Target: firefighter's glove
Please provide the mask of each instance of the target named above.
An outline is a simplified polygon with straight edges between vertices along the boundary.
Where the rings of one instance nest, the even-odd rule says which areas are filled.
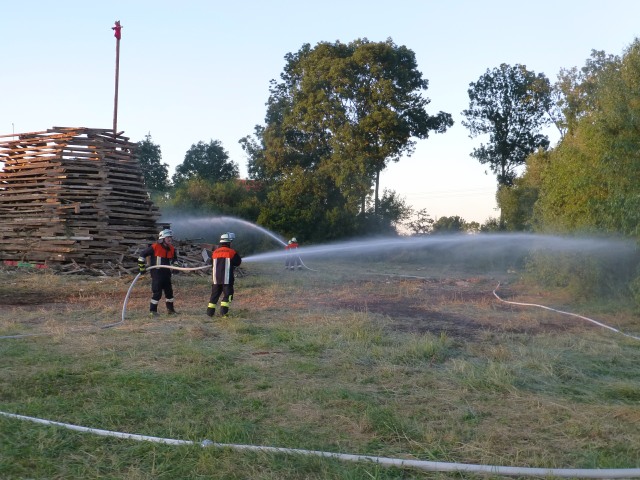
[[[142,262],[139,262],[138,264],[139,272],[140,274],[144,274],[146,271],[146,264]]]

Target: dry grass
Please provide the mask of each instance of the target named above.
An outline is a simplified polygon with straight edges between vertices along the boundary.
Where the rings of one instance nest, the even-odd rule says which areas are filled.
[[[4,303],[0,320],[0,335],[42,335],[0,342],[4,365],[0,382],[0,410],[93,427],[172,438],[199,439],[465,463],[566,468],[628,468],[640,466],[640,421],[639,354],[638,342],[550,312],[500,304],[493,296],[497,276],[422,270],[404,271],[415,278],[381,275],[382,265],[338,263],[319,272],[284,272],[274,264],[248,264],[248,276],[238,279],[231,317],[210,322],[204,314],[209,294],[208,278],[181,274],[174,277],[177,317],[148,318],[149,280],[143,277],[134,287],[123,324],[106,330],[100,327],[120,320],[123,301],[131,279],[58,276],[4,272],[0,295]],[[135,478],[406,478],[403,470],[344,465],[326,460],[285,459],[279,456],[185,449],[178,455],[174,447],[142,446],[127,450],[128,442],[91,438],[0,418],[11,464],[0,463],[5,478],[22,478],[32,469],[37,478],[98,478],[107,471],[110,477]],[[500,291],[507,298],[569,308],[568,300],[543,291],[528,292],[514,281]],[[631,312],[609,310],[606,319],[640,333],[640,324]],[[51,465],[47,460],[54,450],[66,467]],[[447,475],[410,473],[414,476],[444,479]],[[84,466],[90,457],[98,466],[95,471]],[[27,444],[44,435],[37,448]],[[27,451],[33,460],[21,459]]]

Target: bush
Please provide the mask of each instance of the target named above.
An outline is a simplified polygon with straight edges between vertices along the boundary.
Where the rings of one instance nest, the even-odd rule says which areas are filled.
[[[629,284],[629,290],[633,299],[634,303],[639,310],[640,308],[640,265],[637,270],[636,276],[631,281]]]
[[[603,254],[596,256],[591,254],[578,252],[537,252],[530,255],[526,263],[525,278],[540,284],[545,287],[560,289],[564,290],[574,298],[584,300],[594,297],[605,298],[621,298],[633,296],[636,303],[640,306],[640,276],[638,272],[638,255],[631,259],[617,255],[614,251],[607,255]]]

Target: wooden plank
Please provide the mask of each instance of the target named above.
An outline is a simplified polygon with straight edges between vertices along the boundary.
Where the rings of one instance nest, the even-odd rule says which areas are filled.
[[[11,137],[17,137],[27,135],[32,136],[47,133],[47,131],[35,131],[37,132],[21,133],[17,134],[13,133],[14,134],[8,134],[0,135],[0,138]]]
[[[63,147],[61,145],[55,142],[49,141],[44,140],[31,143],[27,143],[21,142],[21,146],[15,145],[10,147],[5,147],[2,145],[0,145],[0,149],[6,148],[5,153],[9,155],[16,153],[39,152],[43,151],[43,149],[47,151],[53,150],[54,151],[59,150]]]
[[[86,240],[93,240],[93,236],[71,236],[63,237],[55,236],[52,236],[48,237],[40,237],[41,240],[54,240],[58,243],[62,242],[61,241],[69,240],[73,241],[70,243],[75,243],[75,241]]]
[[[22,216],[22,212],[20,212],[21,217],[13,218],[11,220],[15,224],[20,226],[27,225],[32,225],[37,224],[42,225],[46,225],[54,221],[63,221],[60,219],[54,219],[48,216],[44,217],[41,216],[43,212],[40,208],[39,210],[35,210],[33,211],[39,213],[40,216],[36,217],[26,217]]]
[[[47,192],[43,192],[39,194],[25,194],[23,195],[18,193],[8,196],[11,194],[3,194],[3,197],[7,197],[3,201],[3,203],[8,204],[13,204],[16,202],[21,202],[29,200],[40,200],[45,199],[48,197],[46,193]]]
[[[6,170],[13,170],[21,168],[30,168],[34,163],[36,168],[41,168],[46,167],[47,162],[51,162],[52,165],[59,164],[59,156],[53,153],[38,156],[29,154],[23,154],[11,158],[7,158],[4,168]]]
[[[10,183],[10,189],[7,189],[6,193],[9,193],[14,190],[18,190],[22,193],[31,191],[35,191],[40,192],[43,188],[49,190],[53,190],[57,185],[51,183],[47,184],[46,180],[42,182],[25,182],[21,183],[13,182]],[[1,197],[5,194],[0,188],[0,202],[2,201]]]
[[[52,156],[48,157],[39,157],[41,158],[31,157],[27,158],[23,161],[16,162],[12,161],[5,163],[4,170],[8,172],[17,170],[34,168],[45,168],[48,166],[60,166],[60,163],[55,163],[59,160],[57,156]]]

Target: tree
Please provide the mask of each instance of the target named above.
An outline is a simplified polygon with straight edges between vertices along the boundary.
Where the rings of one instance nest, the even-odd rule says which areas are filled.
[[[433,224],[432,233],[458,233],[466,231],[467,223],[465,220],[458,216],[450,216],[452,217],[443,216],[436,220]]]
[[[490,169],[496,174],[499,185],[511,186],[517,174],[516,167],[524,164],[528,155],[540,148],[547,150],[549,143],[548,137],[540,133],[541,129],[549,124],[552,120],[545,114],[553,108],[550,83],[544,75],[527,70],[526,66],[501,64],[500,67],[489,70],[475,82],[470,83],[468,93],[470,100],[470,107],[461,113],[468,119],[461,123],[470,130],[470,138],[489,133],[489,143],[473,150],[472,156],[483,164],[489,164]]]
[[[501,186],[498,190],[496,197],[502,216],[503,229],[510,231],[527,231],[532,229],[531,220],[533,216],[533,211],[535,203],[538,197],[538,189],[527,185],[525,177],[520,177],[515,179],[513,186],[509,187]]]
[[[221,142],[212,140],[207,144],[201,141],[192,145],[186,154],[183,163],[177,166],[173,179],[174,185],[178,186],[187,180],[197,177],[208,181],[212,183],[223,182],[240,177],[237,164],[229,159],[229,155],[223,148]]]
[[[143,141],[137,142],[136,157],[140,164],[145,184],[148,190],[155,192],[165,192],[169,189],[168,164],[160,162],[162,158],[160,146],[153,143],[150,132],[148,133]]]
[[[604,72],[620,63],[620,57],[613,55],[608,55],[603,51],[592,50],[591,55],[582,68],[573,67],[569,69],[561,69],[558,75],[558,80],[554,86],[553,90],[556,97],[556,103],[562,114],[562,118],[556,121],[563,136],[565,131],[572,132],[578,121],[595,107],[594,100],[599,79]]]
[[[497,203],[501,211],[502,228],[511,231],[535,230],[538,226],[535,218],[536,204],[539,198],[543,175],[555,154],[555,150],[544,151],[539,150],[528,157],[525,171],[520,177],[516,178],[512,187],[500,187],[496,196]],[[564,138],[560,143],[564,143]]]
[[[482,228],[482,227],[479,223],[475,221],[470,221],[472,222],[467,222],[465,225],[465,231],[466,233],[475,234],[481,232]]]
[[[262,206],[258,220],[259,224],[278,232],[289,235],[322,241],[333,240],[351,236],[357,233],[356,227],[354,223],[354,211],[344,208],[345,201],[331,179],[325,173],[317,173],[313,175],[306,175],[301,168],[297,167],[286,178],[279,181],[274,188],[269,189],[267,200]]]
[[[407,204],[404,198],[400,197],[394,190],[384,189],[382,197],[379,201],[377,214],[375,215],[373,198],[368,203],[367,215],[365,219],[366,224],[361,227],[362,233],[375,233],[396,234],[399,226],[411,216],[413,210]]]
[[[235,179],[215,183],[197,176],[183,182],[176,189],[171,208],[209,213],[229,215],[256,222],[260,211],[259,188],[250,188],[246,182]]]
[[[598,169],[588,165],[586,156],[572,146],[584,145],[600,135],[590,131],[594,114],[602,109],[600,97],[606,78],[616,77],[620,64],[620,57],[593,50],[582,68],[561,69],[553,89],[555,107],[550,115],[561,133],[561,139],[556,149],[548,151],[538,151],[528,157],[525,171],[521,177],[515,179],[513,187],[500,187],[497,196],[504,228],[508,230],[526,230],[549,227],[560,228],[560,224],[569,219],[572,227],[583,228],[592,221],[585,218],[587,210],[585,203],[592,203],[598,196],[595,192],[604,180],[597,175]],[[543,179],[551,170],[555,171],[546,188],[546,198],[538,202]],[[550,204],[564,213],[545,214],[544,222],[540,214],[548,211]],[[588,148],[593,153],[601,151],[596,142]],[[585,195],[588,185],[594,185],[594,190]],[[553,196],[553,202],[548,201]],[[571,163],[574,167],[569,169]]]
[[[256,158],[249,170],[263,173],[275,181],[286,178],[293,169],[299,167],[310,174],[321,173],[332,180],[349,206],[358,204],[361,216],[366,213],[366,199],[374,186],[374,214],[378,214],[379,200],[378,191],[380,174],[390,161],[398,161],[402,156],[413,153],[416,138],[427,138],[430,132],[442,133],[454,123],[450,114],[442,112],[432,116],[425,111],[430,100],[420,95],[429,85],[417,68],[414,52],[406,47],[395,45],[390,38],[385,42],[370,42],[365,38],[347,44],[321,42],[313,48],[307,43],[296,53],[290,53],[285,56],[287,62],[280,83],[272,82],[265,128],[260,134],[265,156]]]
[[[256,125],[254,128],[254,136],[249,135],[242,138],[238,142],[248,158],[248,177],[251,179],[264,181],[268,176],[265,171],[264,150],[265,152],[264,140],[264,127],[260,125]]]
[[[640,237],[640,156],[640,135],[640,40],[636,39],[620,58],[598,54],[596,58],[605,59],[594,69],[589,68],[593,61],[587,63],[587,70],[593,72],[585,78],[589,87],[577,85],[579,91],[588,90],[592,94],[578,107],[570,132],[550,154],[541,174],[539,197],[535,207],[535,219],[542,229],[556,231],[594,230]],[[528,163],[527,174],[531,168]]]
[[[526,184],[538,188],[533,217],[535,229],[552,233],[588,233],[624,235],[637,241],[640,237],[640,135],[640,40],[636,39],[620,58],[606,55],[602,52],[592,52],[592,57],[581,70],[572,69],[572,78],[566,77],[563,87],[566,101],[564,107],[567,123],[567,133],[555,148],[546,155],[532,155],[527,161],[527,169],[523,177]],[[540,251],[527,262],[527,273],[538,279],[592,299],[603,295],[630,296],[640,307],[640,271],[637,254],[622,254],[618,248],[612,248],[609,255],[583,255],[572,251],[551,257]]]
[[[497,218],[489,217],[485,222],[485,223],[480,226],[480,232],[485,233],[497,232],[500,231],[500,223],[498,219]]]
[[[427,209],[422,209],[414,213],[412,219],[406,225],[409,230],[415,235],[426,235],[431,233],[433,227],[434,221],[430,216],[427,211]]]
[[[373,179],[374,191],[374,215],[378,215],[380,174],[391,160],[396,162],[404,155],[411,155],[415,149],[415,138],[426,139],[431,131],[442,133],[454,124],[451,115],[443,112],[430,117],[425,108],[431,101],[420,93],[428,88],[428,82],[418,70],[414,52],[404,46],[396,46],[391,39],[375,43],[365,39],[353,42],[345,47],[348,53],[335,79],[331,75],[335,70],[328,72],[334,88],[338,87],[339,91],[336,99],[339,103],[333,123],[337,126],[332,143],[334,148],[333,165],[345,166],[356,160],[355,171]],[[314,102],[309,105],[320,119],[324,109],[323,105]],[[313,91],[329,92],[325,85],[313,85]],[[333,48],[341,50],[346,46],[334,44]]]

